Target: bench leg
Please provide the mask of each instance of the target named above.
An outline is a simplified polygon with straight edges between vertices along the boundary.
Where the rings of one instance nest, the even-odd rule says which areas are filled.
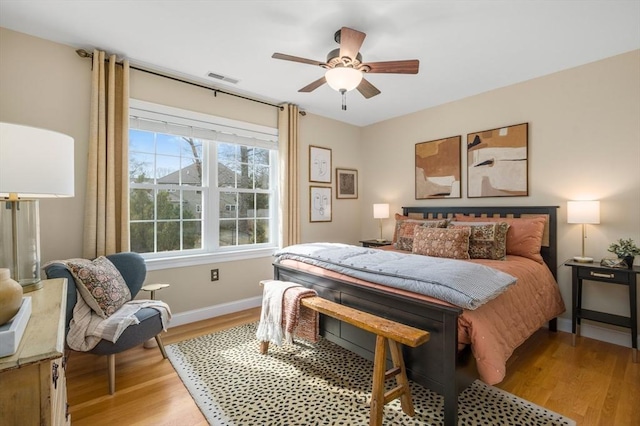
[[[370,409],[370,426],[378,426],[382,425],[383,415],[383,410],[385,403],[385,399],[384,395],[385,387],[384,385],[386,372],[386,343],[387,339],[377,334],[376,339],[373,374],[372,397]]]
[[[401,406],[404,413],[412,417],[415,416],[415,412],[412,401],[412,397],[409,382],[406,375],[406,371],[402,353],[401,346],[398,342],[389,339],[390,350],[394,366],[400,369],[396,376],[396,381],[400,392]]]
[[[265,354],[268,352],[269,345],[269,341],[261,341],[260,344],[260,353],[264,355]]]

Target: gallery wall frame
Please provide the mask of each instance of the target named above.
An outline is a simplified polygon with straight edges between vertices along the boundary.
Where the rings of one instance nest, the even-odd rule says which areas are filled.
[[[327,183],[331,183],[332,175],[332,152],[330,148],[326,148],[310,145],[309,148],[309,182]]]
[[[467,134],[467,198],[528,196],[528,122]]]
[[[336,199],[358,199],[358,172],[356,169],[340,168],[336,167]]]
[[[461,135],[444,138],[415,144],[415,199],[461,198]]]
[[[310,222],[332,222],[332,187],[314,186],[310,186],[310,192],[309,196],[310,202]]]

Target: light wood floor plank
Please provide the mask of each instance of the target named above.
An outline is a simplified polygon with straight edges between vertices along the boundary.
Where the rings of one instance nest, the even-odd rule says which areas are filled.
[[[541,329],[515,351],[507,364],[507,377],[498,387],[544,407],[572,418],[581,426],[640,425],[640,364],[632,363],[630,349],[586,338],[579,338],[576,347],[571,346],[571,335],[563,332],[553,333]],[[67,367],[68,395],[73,426],[123,424],[130,425],[203,426],[207,423],[168,360],[163,360],[157,348],[146,349],[139,346],[116,356],[116,395],[108,395],[106,358],[72,352]],[[249,310],[172,328],[163,337],[165,345],[259,320],[260,308]]]

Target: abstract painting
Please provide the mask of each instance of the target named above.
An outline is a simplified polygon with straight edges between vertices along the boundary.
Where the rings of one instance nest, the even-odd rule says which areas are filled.
[[[461,198],[461,135],[427,142],[417,143],[415,147],[415,199]]]
[[[358,199],[358,174],[357,170],[340,168],[336,167],[336,184],[337,188],[336,195],[336,199]]]
[[[309,180],[312,182],[331,183],[331,149],[314,146],[309,146]]]
[[[528,122],[515,125],[473,133],[467,135],[467,179],[468,185],[467,192],[468,198],[479,197],[495,197],[528,196]]]
[[[331,195],[332,188],[328,187],[310,186],[310,222],[330,222],[332,219],[331,202],[332,200]]]

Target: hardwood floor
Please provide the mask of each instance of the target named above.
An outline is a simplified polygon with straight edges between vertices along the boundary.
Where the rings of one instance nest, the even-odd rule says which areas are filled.
[[[576,347],[571,347],[571,335],[563,332],[552,333],[541,329],[519,348],[509,360],[507,377],[498,387],[530,401],[576,420],[578,425],[640,425],[640,363],[632,363],[630,349],[586,338],[579,338]],[[68,398],[73,426],[92,425],[206,425],[207,423],[169,362],[162,359],[158,349],[145,349],[141,346],[116,356],[116,393],[112,397],[108,393],[106,358],[71,351],[67,367]],[[163,337],[165,345],[242,324],[259,320],[259,308],[248,310],[170,329]]]

